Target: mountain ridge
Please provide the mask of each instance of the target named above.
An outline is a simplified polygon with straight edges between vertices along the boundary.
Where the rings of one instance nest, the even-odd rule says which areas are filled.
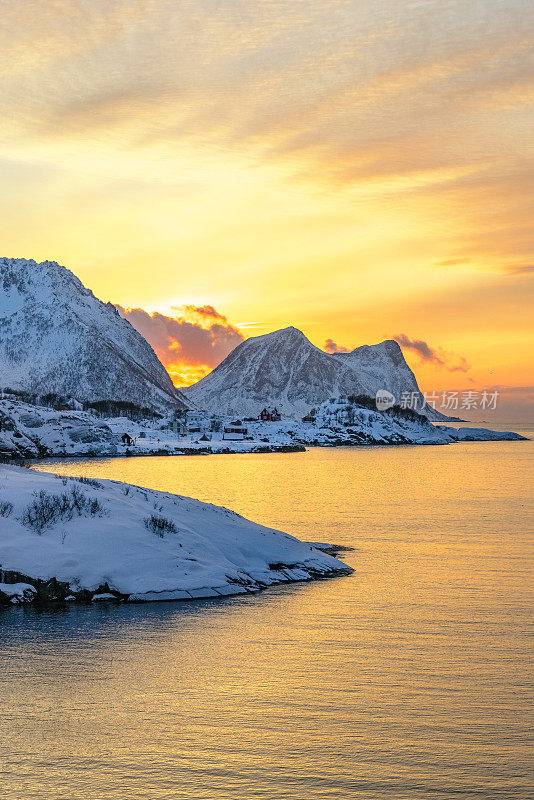
[[[38,394],[55,393],[89,401],[104,400],[132,401],[139,405],[160,409],[172,406],[185,407],[189,405],[180,391],[175,388],[169,376],[150,345],[130,324],[119,315],[113,304],[101,301],[69,270],[56,262],[0,257],[0,387],[10,387]]]
[[[385,340],[375,345],[363,345],[348,353],[326,353],[309,341],[303,332],[292,325],[282,329],[247,339],[236,347],[211,373],[195,384],[184,389],[185,396],[201,409],[244,416],[256,416],[263,407],[275,405],[287,417],[301,416],[331,397],[362,394],[373,398],[380,389],[388,390],[400,403],[403,392],[413,393],[418,402],[416,410],[433,420],[448,419],[427,405],[423,412],[424,400],[414,374],[406,362],[399,344],[394,340]]]

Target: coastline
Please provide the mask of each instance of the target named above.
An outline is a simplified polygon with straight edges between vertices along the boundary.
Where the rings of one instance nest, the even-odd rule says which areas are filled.
[[[105,602],[116,604],[123,603],[170,602],[212,599],[223,599],[248,594],[256,594],[272,587],[286,584],[307,582],[313,580],[323,580],[350,575],[354,570],[346,565],[342,568],[326,570],[320,570],[298,565],[280,565],[276,572],[280,575],[268,583],[258,580],[213,587],[208,586],[187,590],[153,590],[128,594],[119,592],[105,583],[92,590],[72,590],[68,583],[60,581],[53,577],[46,580],[32,577],[14,570],[0,570],[2,581],[0,581],[0,610],[19,605],[30,605],[41,608],[59,607],[74,603],[87,605]],[[333,556],[351,548],[325,545],[323,552]]]
[[[70,477],[13,466],[0,465],[1,484],[0,511],[2,538],[0,545],[0,606],[61,604],[69,602],[142,602],[201,599],[258,592],[272,585],[338,576],[352,572],[351,568],[334,556],[344,548],[338,545],[307,542],[276,529],[255,523],[226,508],[165,491],[153,490],[120,481]]]

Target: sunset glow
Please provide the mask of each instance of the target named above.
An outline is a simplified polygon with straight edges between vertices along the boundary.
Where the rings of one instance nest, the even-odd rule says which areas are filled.
[[[3,4],[1,104],[3,253],[57,261],[71,268],[98,297],[126,307],[176,318],[174,307],[211,305],[246,337],[294,324],[322,349],[329,338],[346,349],[401,335],[426,342],[444,358],[423,360],[413,348],[403,350],[423,389],[510,387],[524,399],[528,396],[533,338],[528,299],[534,267],[531,191],[533,182],[532,49],[528,47],[533,6],[514,0],[481,2],[317,2],[122,2],[8,2]],[[216,359],[186,357],[180,349],[165,361],[177,386],[193,382],[215,366]],[[449,369],[459,363],[470,365],[465,371]]]

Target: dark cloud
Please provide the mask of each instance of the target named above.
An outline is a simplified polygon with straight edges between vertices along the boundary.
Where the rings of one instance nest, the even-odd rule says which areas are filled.
[[[401,334],[393,337],[402,348],[410,349],[418,354],[421,360],[433,364],[450,372],[468,372],[471,367],[463,356],[457,356],[447,353],[441,348],[435,349],[423,340],[411,339],[405,334]]]
[[[243,334],[211,306],[184,306],[175,310],[184,312],[174,317],[164,315],[158,312],[149,313],[142,308],[126,309],[117,304],[116,309],[150,344],[177,384],[183,384],[200,378],[216,366],[239,344],[244,340]],[[186,317],[193,314],[199,321],[193,321]]]
[[[345,353],[350,352],[349,349],[343,346],[339,345],[330,338],[326,340],[324,348],[326,352],[331,353],[329,354],[336,353]]]
[[[505,422],[516,430],[515,426],[519,423],[524,422],[529,423],[529,428],[534,415],[534,386],[513,386],[496,385],[485,388],[490,395],[494,392],[498,392],[496,407],[495,411],[489,413],[482,411],[476,415],[477,421],[485,421],[491,419],[497,419]]]

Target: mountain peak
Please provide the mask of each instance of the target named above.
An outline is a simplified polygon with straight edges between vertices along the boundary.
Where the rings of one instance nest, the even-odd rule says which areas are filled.
[[[163,408],[186,405],[183,396],[174,387],[167,372],[146,340],[116,313],[115,309],[97,299],[71,271],[53,261],[37,262],[33,259],[13,258],[0,258],[0,371],[2,386],[22,389],[34,394],[54,393],[91,401],[102,400],[128,401],[140,406]]]
[[[253,338],[257,339],[270,340],[276,339],[295,340],[304,340],[309,341],[303,332],[293,326],[287,326],[287,327],[273,331]]]
[[[360,360],[367,358],[374,360],[379,357],[389,360],[397,367],[404,365],[407,367],[401,347],[395,339],[387,339],[375,345],[363,345],[356,348],[352,351],[348,353],[333,353],[334,357],[340,357],[343,359],[348,360],[353,357]]]
[[[185,393],[198,407],[209,411],[246,416],[257,416],[263,407],[276,406],[284,416],[297,418],[332,397],[362,394],[373,398],[380,389],[388,390],[400,401],[403,392],[415,392],[421,397],[415,377],[405,361],[400,348],[394,340],[386,340],[376,345],[364,345],[349,353],[328,354],[313,345],[301,331],[293,326],[245,340],[211,373],[196,384],[186,389]]]

